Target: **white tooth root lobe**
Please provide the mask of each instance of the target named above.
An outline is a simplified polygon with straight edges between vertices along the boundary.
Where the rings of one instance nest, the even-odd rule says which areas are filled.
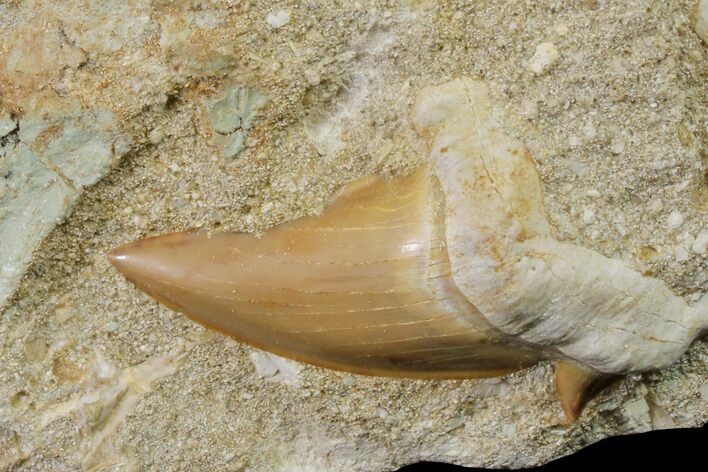
[[[451,268],[456,286],[493,326],[506,334],[534,345],[545,346],[581,364],[605,373],[622,373],[660,368],[673,363],[708,325],[708,296],[692,306],[676,295],[659,279],[643,276],[620,261],[608,258],[590,249],[556,240],[546,218],[540,181],[532,159],[522,144],[499,130],[485,83],[468,79],[457,79],[445,84],[423,90],[414,105],[413,120],[419,131],[428,139],[431,149],[431,170],[440,182],[445,201],[445,232]]]

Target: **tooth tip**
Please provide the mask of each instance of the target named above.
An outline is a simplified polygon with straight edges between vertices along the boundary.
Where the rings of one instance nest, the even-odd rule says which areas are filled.
[[[109,261],[116,269],[120,270],[120,266],[123,261],[127,258],[127,255],[124,248],[126,246],[120,246],[112,249],[107,253],[107,257]]]
[[[184,270],[191,269],[190,261],[185,259],[185,255],[192,252],[186,249],[191,247],[183,234],[176,233],[165,235],[145,238],[124,244],[111,249],[106,255],[107,259],[114,268],[129,280],[139,286],[154,279],[178,278],[184,275]]]
[[[114,265],[114,266],[122,261],[126,256],[123,245],[110,250],[107,254],[107,257],[110,263]]]
[[[130,266],[136,265],[136,253],[135,248],[136,242],[130,243],[119,246],[112,249],[108,252],[107,257],[112,266],[117,270],[127,276],[129,271]]]

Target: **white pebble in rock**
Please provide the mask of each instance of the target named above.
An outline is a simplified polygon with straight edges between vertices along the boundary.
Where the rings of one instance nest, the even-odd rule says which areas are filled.
[[[528,68],[537,75],[540,75],[548,71],[556,64],[560,57],[558,50],[555,45],[549,42],[545,42],[537,45],[534,53],[528,63]]]
[[[107,323],[105,329],[110,332],[116,332],[118,331],[120,327],[118,323],[114,321],[111,321]]]
[[[164,131],[159,127],[155,128],[149,132],[148,137],[150,143],[155,145],[158,144],[164,139],[165,135]]]
[[[585,208],[583,212],[582,219],[583,223],[587,225],[590,225],[596,222],[596,215],[593,209],[589,208]]]
[[[271,13],[266,16],[266,21],[273,29],[278,29],[284,26],[289,23],[290,19],[290,13],[285,10],[281,10],[274,13]]]
[[[583,128],[583,131],[586,137],[590,139],[594,139],[596,137],[597,133],[595,126],[591,123],[587,123]]]
[[[525,100],[522,104],[520,114],[525,118],[529,120],[534,120],[538,118],[539,114],[538,102],[531,100]]]
[[[701,255],[705,254],[708,244],[708,227],[701,230],[696,237],[691,246],[692,251],[697,254]]]
[[[674,248],[674,256],[676,260],[680,262],[684,262],[688,260],[689,258],[689,254],[687,250],[683,247],[682,246],[678,246]]]
[[[670,229],[676,229],[680,227],[683,223],[684,219],[680,211],[674,209],[670,214],[667,220],[667,224]]]
[[[613,142],[610,149],[613,154],[617,154],[618,155],[623,153],[625,148],[624,142],[620,141],[613,141]]]
[[[570,170],[579,177],[583,177],[587,173],[588,169],[588,165],[582,162],[574,160],[568,160],[567,164]]]
[[[309,69],[304,71],[304,76],[309,85],[316,85],[320,83],[321,81],[321,77],[319,73],[315,70],[313,69]]]

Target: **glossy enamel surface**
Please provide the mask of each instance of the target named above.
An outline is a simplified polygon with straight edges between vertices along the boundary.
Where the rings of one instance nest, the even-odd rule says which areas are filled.
[[[474,307],[462,297],[452,281],[443,234],[441,193],[425,167],[410,176],[390,181],[368,178],[351,184],[321,217],[304,218],[275,227],[260,238],[248,234],[192,232],[169,234],[132,243],[112,251],[111,262],[143,291],[196,321],[252,345],[288,357],[323,366],[367,374],[430,378],[453,378],[493,376],[524,367],[540,359],[536,352],[502,339]]]

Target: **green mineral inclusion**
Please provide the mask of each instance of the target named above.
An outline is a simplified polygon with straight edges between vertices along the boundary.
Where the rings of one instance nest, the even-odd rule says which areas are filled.
[[[266,103],[267,98],[256,91],[236,86],[227,89],[225,93],[206,103],[207,112],[214,131],[214,140],[226,157],[232,158],[242,151],[245,145],[245,138],[252,125],[257,113],[258,109]]]

